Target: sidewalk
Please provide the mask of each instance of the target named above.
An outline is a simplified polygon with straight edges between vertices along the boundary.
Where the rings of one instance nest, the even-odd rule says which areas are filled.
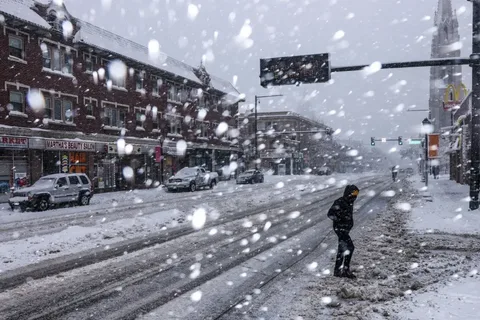
[[[431,196],[432,202],[427,201],[420,203],[413,208],[411,215],[411,220],[408,227],[415,231],[424,232],[443,232],[457,234],[480,234],[480,210],[470,211],[468,207],[469,203],[469,185],[461,185],[449,180],[447,174],[436,180],[429,178],[429,186],[425,189],[425,184],[421,182],[421,178],[418,176],[411,178],[413,187],[425,196]]]
[[[432,202],[425,198],[414,204],[410,216],[409,227],[413,233],[429,234],[447,250],[431,251],[438,256],[452,258],[448,266],[451,270],[443,275],[435,285],[415,292],[410,291],[403,297],[387,303],[384,308],[385,314],[377,314],[371,315],[370,320],[390,319],[386,314],[396,314],[396,320],[479,320],[480,306],[480,277],[478,273],[480,269],[479,255],[476,251],[477,247],[467,246],[468,250],[462,251],[462,243],[470,241],[478,241],[470,236],[480,236],[480,210],[468,211],[468,204],[469,186],[457,184],[449,180],[447,176],[441,176],[438,180],[430,179],[427,189],[419,176],[411,178],[413,187],[421,194],[426,196],[430,195]],[[464,255],[463,262],[471,266],[469,272],[460,272],[461,266],[453,257]],[[431,272],[441,267],[436,263],[429,263],[427,270]],[[442,236],[447,239],[442,241]]]

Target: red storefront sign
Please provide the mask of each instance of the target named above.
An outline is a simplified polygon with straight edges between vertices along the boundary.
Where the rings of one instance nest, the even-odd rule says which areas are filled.
[[[156,146],[155,149],[155,161],[157,162],[161,162],[162,156],[161,152],[161,148],[160,146]]]
[[[58,140],[46,140],[46,145],[45,145],[47,150],[57,150],[88,151],[95,151],[95,143],[91,142],[70,141]]]
[[[1,136],[0,141],[0,147],[3,148],[27,148],[28,146],[28,138],[21,137]]]

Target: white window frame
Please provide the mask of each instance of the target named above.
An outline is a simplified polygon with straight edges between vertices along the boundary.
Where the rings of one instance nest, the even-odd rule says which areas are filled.
[[[146,120],[146,108],[140,107],[134,107],[135,119],[135,123],[136,127],[139,127],[144,128]],[[140,114],[145,116],[145,121],[141,122],[140,126],[137,122],[142,120],[137,120],[137,113],[141,113]]]
[[[160,77],[156,75],[152,75],[150,76],[152,88],[152,95],[156,97],[160,97],[160,86],[162,86],[158,83],[161,81],[163,82],[161,77]]]
[[[101,105],[103,113],[102,119],[102,123],[106,126],[114,128],[118,128],[118,129],[127,127],[126,126],[126,120],[130,109],[129,105],[119,104],[115,102],[105,101],[101,101]],[[104,123],[105,115],[105,110],[107,109],[116,109],[117,111],[117,115],[116,124],[118,125],[111,125],[114,123],[106,124]],[[124,123],[122,125],[120,118],[120,112],[118,112],[122,109],[124,109],[125,119]],[[117,126],[120,124],[122,126]]]
[[[63,97],[52,97],[51,102],[52,102],[51,107],[52,105],[52,114],[50,118],[52,120],[55,122],[62,122],[71,124],[74,123],[74,103],[72,99],[66,99]],[[71,103],[71,107],[70,109],[72,113],[71,119],[69,121],[66,115],[66,111],[69,109],[66,109],[66,103],[67,101]],[[56,117],[56,102],[60,102],[60,117],[58,120]]]
[[[176,101],[175,100],[176,95],[177,91],[177,88],[175,83],[168,81],[170,82],[167,82],[168,87],[167,96],[167,101],[172,102]]]
[[[111,79],[110,77],[108,64],[112,62],[111,61],[106,59],[102,59],[102,62],[104,66],[105,72],[105,77],[107,82],[111,81],[112,85],[112,88],[124,90],[126,90],[126,86],[128,73],[128,71],[125,75],[123,82],[120,82],[116,79]]]
[[[83,100],[85,108],[85,112],[86,116],[92,117],[95,118],[94,113],[95,115],[95,109],[98,108],[98,99],[90,97],[84,97]],[[88,105],[91,105],[92,114],[89,114],[88,109],[89,109]],[[94,102],[96,104],[91,104]]]
[[[199,121],[196,123],[199,123],[199,128],[200,132],[198,136],[198,138],[208,138],[208,136],[209,122],[203,121]]]
[[[44,112],[44,118],[48,119],[52,119],[53,121],[53,97],[49,96],[45,97],[45,110],[49,110],[50,111],[48,115],[48,112]]]
[[[11,97],[12,93],[15,94],[19,94],[21,98],[22,102],[21,102],[22,104],[21,109],[23,110],[18,110],[12,109],[12,111],[21,112],[21,113],[25,113],[26,108],[25,93],[19,90],[10,90],[9,93],[9,104],[12,104],[13,107],[12,101]],[[19,102],[14,102],[17,103]]]
[[[85,63],[85,72],[88,73],[93,73],[94,70],[95,72],[95,68],[98,64],[98,60],[97,56],[90,53],[84,52],[83,55],[83,59]],[[90,59],[91,61],[91,69],[88,68],[87,60]]]
[[[144,90],[145,82],[146,72],[142,70],[135,70],[134,77],[135,75],[135,90],[138,92],[140,92]],[[140,83],[140,87],[139,85]]]
[[[9,48],[8,47],[9,53],[9,58],[16,60],[26,61],[25,60],[25,55],[26,57],[25,48],[25,42],[22,36],[17,35],[13,34],[8,34]],[[10,44],[10,39],[13,38],[17,40],[20,40],[21,46],[20,51],[21,49],[21,57],[17,57],[17,56],[11,54],[10,50],[12,47]]]
[[[153,111],[152,114],[152,129],[159,132],[160,130],[160,119],[162,119],[162,113],[158,112],[156,117],[153,116]]]
[[[62,46],[58,44],[54,44],[46,39],[41,39],[41,43],[43,43],[46,45],[50,63],[47,66],[45,62],[46,59],[45,52],[42,52],[42,70],[50,72],[59,73],[72,76],[73,74],[73,66],[74,64],[73,57],[76,52],[76,50],[66,46]],[[56,52],[58,52],[58,67],[56,62],[55,55]],[[66,59],[70,62],[68,64]]]
[[[165,115],[166,118],[169,124],[169,130],[168,134],[171,135],[181,136],[182,134],[182,127],[183,117],[181,116],[169,113]]]

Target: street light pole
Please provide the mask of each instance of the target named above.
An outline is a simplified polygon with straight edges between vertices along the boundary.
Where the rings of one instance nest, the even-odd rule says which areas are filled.
[[[255,100],[254,115],[254,119],[255,139],[254,143],[255,149],[255,159],[258,159],[258,137],[257,118],[257,106],[259,99],[263,98],[272,97],[279,97],[284,95],[278,94],[276,95],[267,95],[259,96],[255,95]]]
[[[472,130],[471,135],[471,153],[470,186],[470,199],[469,206],[470,210],[475,210],[479,208],[479,202],[478,198],[479,192],[479,178],[480,156],[479,144],[480,138],[480,118],[479,116],[480,106],[480,42],[479,36],[480,36],[480,0],[471,0],[473,5],[472,12],[472,53],[470,57],[472,70],[472,105],[471,126]]]
[[[430,126],[431,124],[430,120],[427,118],[425,118],[422,122],[425,132],[425,167],[424,171],[425,175],[425,186],[428,186],[428,147],[429,149],[428,140],[428,132],[430,129],[426,126]]]

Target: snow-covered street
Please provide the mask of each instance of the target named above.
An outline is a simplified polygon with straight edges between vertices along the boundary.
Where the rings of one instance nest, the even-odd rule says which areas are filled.
[[[31,317],[81,319],[87,314],[104,319],[132,318],[161,319],[353,319],[474,319],[478,308],[480,279],[476,272],[480,266],[480,237],[470,223],[460,224],[462,219],[477,219],[460,203],[466,191],[443,178],[432,182],[427,191],[416,176],[393,184],[383,176],[371,173],[359,175],[268,177],[264,184],[242,185],[226,182],[214,189],[192,193],[167,193],[162,190],[146,190],[98,195],[88,216],[82,207],[58,209],[42,213],[40,218],[28,213],[3,211],[2,218],[10,220],[6,225],[17,230],[14,236],[9,229],[2,232],[1,316],[12,320]],[[353,280],[331,277],[337,242],[325,211],[348,183],[356,183],[362,191],[356,206],[356,222],[351,234],[356,247],[352,267],[359,279]],[[47,222],[42,228],[25,227],[31,220]],[[67,298],[58,304],[59,294]],[[123,206],[121,211],[110,209]]]
[[[328,176],[268,176],[265,183],[252,185],[236,185],[234,181],[222,182],[213,190],[204,190],[193,193],[167,193],[164,189],[138,190],[95,195],[90,207],[82,207],[64,208],[42,212],[13,212],[9,209],[1,210],[0,240],[2,244],[0,251],[1,270],[6,271],[54,257],[74,253],[93,248],[106,248],[113,243],[124,240],[142,237],[180,225],[191,218],[191,214],[198,208],[209,209],[209,216],[214,219],[242,210],[247,210],[261,206],[269,207],[269,204],[297,197],[327,188],[341,189],[346,183],[362,178],[367,178],[374,174],[366,174],[359,176],[340,175]],[[250,201],[244,201],[247,194]]]

